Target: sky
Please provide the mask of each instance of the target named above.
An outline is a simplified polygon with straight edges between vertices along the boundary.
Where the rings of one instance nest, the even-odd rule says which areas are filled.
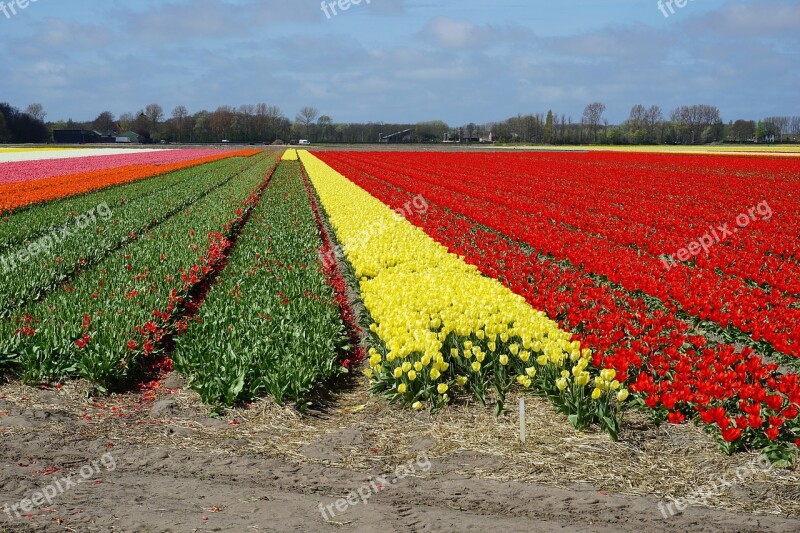
[[[27,0],[4,0],[0,7],[0,99],[22,109],[32,102],[42,103],[50,119],[92,120],[102,111],[135,113],[151,102],[160,104],[168,115],[176,105],[185,105],[191,112],[263,102],[278,106],[291,119],[302,106],[313,106],[336,122],[414,122],[440,119],[454,126],[500,120],[519,114],[555,112],[579,120],[586,104],[602,101],[611,124],[626,119],[633,104],[660,105],[666,113],[679,105],[708,104],[719,106],[724,120],[757,119],[773,115],[800,115],[800,0],[685,0],[683,7],[656,0],[362,0],[343,11],[336,3],[323,9],[319,0]]]

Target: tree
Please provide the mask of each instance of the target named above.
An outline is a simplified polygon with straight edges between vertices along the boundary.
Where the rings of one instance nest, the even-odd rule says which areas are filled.
[[[105,111],[100,113],[96,119],[92,123],[92,128],[97,131],[104,133],[110,132],[114,130],[116,125],[115,117],[113,113],[109,111]]]
[[[691,106],[682,106],[672,111],[671,119],[675,126],[680,139],[684,134],[688,137],[691,144],[703,142],[713,142],[717,140],[721,137],[723,126],[719,110],[715,106],[705,105],[695,105]]]
[[[756,130],[756,125],[755,121],[741,120],[742,119],[736,121],[729,127],[728,140],[738,142],[748,142],[755,136]]]
[[[14,107],[6,103],[0,103],[0,115],[4,116],[0,124],[0,141],[4,142],[23,143],[44,143],[48,141],[48,130],[43,121],[38,120]]]
[[[434,121],[422,122],[416,124],[416,137],[422,142],[439,142],[443,140],[445,135],[450,128],[445,122],[438,120]],[[395,131],[401,131],[401,129]]]
[[[232,131],[235,122],[236,112],[234,108],[230,106],[220,106],[211,114],[210,121],[210,127],[216,141],[224,140],[228,140]]]
[[[247,141],[252,141],[255,133],[255,120],[254,118],[256,106],[252,104],[244,104],[239,107],[239,116],[240,118],[239,123],[241,134],[240,140]]]
[[[656,136],[657,129],[659,124],[663,123],[663,113],[661,109],[658,105],[652,105],[645,113],[645,120],[647,127],[647,141],[650,143],[660,143],[661,139]]]
[[[0,143],[9,143],[11,140],[11,132],[6,121],[5,116],[1,111],[0,113]]]
[[[153,103],[146,106],[144,112],[145,116],[151,121],[152,129],[154,132],[157,128],[159,123],[164,117],[164,113],[162,107],[158,104]]]
[[[300,111],[296,116],[296,122],[305,126],[306,137],[310,139],[311,135],[310,133],[311,125],[316,119],[319,115],[319,111],[315,108],[311,107],[303,107]]]
[[[39,103],[31,103],[26,109],[25,113],[31,116],[35,120],[44,122],[44,120],[47,114],[44,110],[43,106]]]
[[[332,117],[324,115],[318,118],[317,125],[321,132],[323,142],[327,142],[331,128],[332,124]]]
[[[130,130],[137,119],[133,113],[126,112],[119,117],[118,122],[120,126],[123,131]]]
[[[591,132],[593,142],[597,143],[597,131],[598,127],[601,122],[603,113],[605,112],[606,107],[603,103],[595,102],[594,103],[587,105],[583,114],[583,124],[588,126]]]
[[[186,123],[186,120],[189,115],[187,108],[183,105],[177,105],[172,111],[172,117],[175,123],[177,129],[178,135],[178,142],[183,142],[183,134]]]
[[[151,135],[152,130],[151,127],[151,120],[144,112],[140,112],[136,118],[132,126],[135,133],[143,138],[145,143],[150,143],[152,138]]]
[[[553,140],[554,116],[552,110],[548,110],[545,123],[544,130],[544,142],[547,144],[553,144]]]

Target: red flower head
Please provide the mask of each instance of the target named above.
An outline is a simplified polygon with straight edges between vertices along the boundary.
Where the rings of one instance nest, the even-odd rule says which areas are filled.
[[[730,443],[735,441],[739,439],[742,434],[742,430],[738,428],[729,428],[722,431],[722,436],[725,441]]]

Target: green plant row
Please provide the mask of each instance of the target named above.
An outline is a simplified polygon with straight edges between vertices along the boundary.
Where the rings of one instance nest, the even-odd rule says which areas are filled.
[[[77,376],[85,377],[104,389],[121,386],[140,373],[147,356],[152,356],[159,350],[159,341],[172,327],[175,313],[181,312],[192,290],[213,267],[225,245],[227,233],[240,222],[250,197],[257,191],[274,165],[276,156],[271,154],[248,159],[249,167],[242,172],[234,166],[226,171],[232,179],[168,220],[85,271],[41,301],[25,305],[11,319],[0,322],[0,364],[13,364],[29,383]]]
[[[210,404],[229,405],[265,394],[274,397],[278,402],[291,401],[302,404],[316,383],[347,371],[337,362],[338,354],[349,347],[333,290],[327,283],[320,267],[319,250],[322,244],[298,162],[283,162],[278,167],[238,241],[226,267],[214,285],[195,320],[190,323],[185,334],[178,338],[173,360],[176,368],[188,377],[190,385]]]
[[[91,208],[85,205],[88,198],[63,203],[58,211],[67,210],[68,221],[62,225],[52,229],[46,221],[53,218],[55,203],[21,212],[36,238],[24,238],[18,248],[5,247],[5,252],[0,252],[0,318],[7,318],[20,306],[55,289],[78,270],[84,269],[138,237],[143,231],[153,228],[225,182],[252,163],[245,159],[237,158],[167,174],[154,181],[149,181],[150,191],[140,189],[133,197],[115,188],[91,195]],[[1,228],[14,225],[18,230],[14,238],[20,243],[21,226],[13,215]],[[51,228],[44,235],[36,231],[42,228]],[[76,208],[86,209],[76,215]]]

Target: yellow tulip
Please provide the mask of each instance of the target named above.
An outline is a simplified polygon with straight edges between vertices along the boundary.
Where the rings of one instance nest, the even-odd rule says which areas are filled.
[[[567,379],[562,377],[562,378],[557,379],[555,383],[558,390],[563,391],[567,388],[568,384]]]
[[[412,364],[409,362],[407,361],[402,364],[402,372],[406,373],[412,369]]]
[[[448,385],[444,383],[440,383],[437,388],[437,392],[440,394],[445,394],[448,390]]]
[[[464,376],[457,376],[456,379],[456,383],[457,381],[458,385],[463,387],[468,381],[468,378]]]
[[[400,367],[398,367],[394,369],[393,375],[395,379],[400,379],[403,375],[403,369]]]
[[[476,373],[480,371],[481,369],[481,363],[477,361],[476,361],[472,363],[471,366],[472,371]]]
[[[509,360],[508,356],[504,354],[502,354],[499,358],[499,363],[500,361],[501,365],[505,366],[508,364]]]
[[[438,369],[434,368],[430,370],[430,378],[435,381],[439,379],[441,375]]]
[[[407,385],[403,383],[401,383],[398,387],[397,389],[399,394],[405,394],[407,390]]]
[[[619,402],[624,402],[629,397],[629,393],[628,389],[622,389],[617,393],[616,397]]]
[[[591,398],[595,400],[599,399],[602,395],[602,390],[598,388],[595,388],[592,393],[591,396]]]
[[[610,382],[614,380],[616,375],[616,370],[612,369],[605,369],[600,372],[600,374],[601,378],[606,381]]]
[[[423,406],[421,402],[417,401],[413,403],[412,406],[413,409],[418,411],[422,409]]]
[[[525,369],[527,376],[531,377],[532,378],[536,376],[537,371],[535,367],[529,367]]]
[[[549,359],[546,355],[542,355],[537,357],[537,363],[541,366],[543,366],[549,363]]]
[[[408,377],[409,381],[413,381],[412,382],[416,380],[417,375],[416,371],[412,370],[411,369],[408,373]]]

